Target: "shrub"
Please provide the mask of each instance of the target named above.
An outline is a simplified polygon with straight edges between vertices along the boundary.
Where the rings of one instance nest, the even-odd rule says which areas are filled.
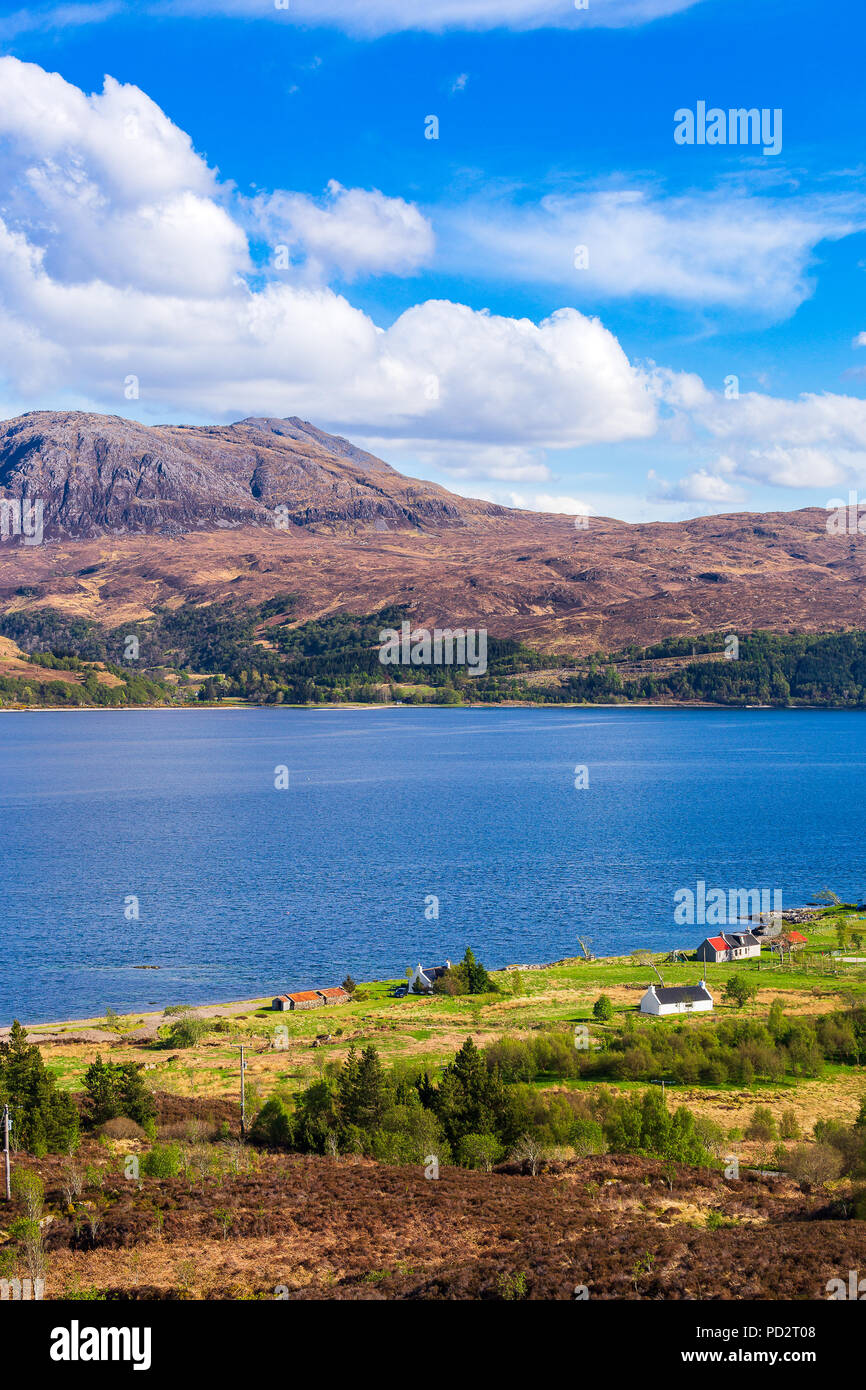
[[[609,998],[605,995],[601,995],[595,1002],[593,1006],[593,1015],[596,1020],[606,1022],[611,1020],[614,1015],[614,1011],[613,1006]]]
[[[811,1145],[802,1145],[792,1151],[788,1158],[787,1167],[794,1179],[802,1184],[816,1185],[822,1187],[840,1176],[843,1165],[842,1155],[834,1148],[827,1144],[816,1143]]]
[[[288,1108],[280,1098],[273,1096],[261,1109],[256,1116],[250,1132],[250,1141],[269,1147],[290,1147],[293,1140],[293,1130],[291,1114]]]
[[[756,1106],[746,1129],[746,1138],[752,1140],[768,1141],[777,1137],[777,1131],[775,1119],[770,1109],[765,1106]]]
[[[164,1046],[174,1048],[183,1049],[195,1046],[210,1030],[210,1024],[208,1020],[189,1017],[183,1017],[173,1025],[164,1040]]]
[[[519,1301],[525,1298],[527,1294],[527,1281],[526,1274],[522,1271],[516,1271],[510,1274],[503,1273],[499,1275],[497,1283],[500,1294],[504,1301]]]
[[[38,1173],[25,1169],[18,1168],[13,1172],[11,1185],[14,1193],[20,1199],[25,1209],[28,1221],[39,1223],[43,1213],[45,1189],[41,1178]]]
[[[591,1155],[605,1153],[606,1145],[601,1124],[594,1120],[577,1118],[574,1122],[569,1135],[569,1143],[579,1158]]]
[[[503,1148],[494,1134],[470,1134],[463,1135],[458,1143],[457,1160],[460,1166],[472,1169],[480,1169],[489,1172],[503,1156]]]
[[[801,1138],[801,1131],[799,1123],[797,1119],[796,1112],[792,1109],[788,1109],[783,1111],[780,1119],[779,1128],[780,1137],[785,1140],[796,1140]]]
[[[107,1138],[120,1140],[127,1139],[133,1139],[142,1140],[146,1138],[145,1130],[139,1124],[125,1116],[119,1116],[106,1121],[100,1128],[99,1133]]]
[[[140,1161],[140,1170],[144,1175],[160,1179],[168,1179],[177,1176],[181,1170],[183,1158],[182,1151],[178,1144],[166,1144],[164,1145],[155,1145],[153,1149],[143,1155]]]

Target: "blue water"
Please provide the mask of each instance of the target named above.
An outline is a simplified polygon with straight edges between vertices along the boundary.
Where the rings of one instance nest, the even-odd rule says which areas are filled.
[[[785,905],[800,905],[826,884],[848,899],[864,895],[866,716],[854,712],[673,710],[465,710],[401,708],[353,711],[240,710],[10,713],[0,716],[0,807],[2,811],[2,954],[0,1021],[39,1021],[172,1004],[224,1000],[339,983],[349,970],[356,979],[402,976],[407,965],[459,957],[469,943],[488,966],[553,960],[576,952],[576,935],[589,935],[597,954],[696,944],[705,932],[673,925],[673,894],[703,878],[709,886],[781,888]],[[588,766],[589,788],[575,790],[575,765]],[[427,894],[439,897],[439,919],[424,918]],[[276,766],[289,768],[289,788],[274,788]],[[125,903],[136,896],[140,920],[126,920]]]

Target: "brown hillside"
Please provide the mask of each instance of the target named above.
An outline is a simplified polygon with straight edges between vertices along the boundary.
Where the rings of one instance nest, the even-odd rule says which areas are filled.
[[[34,413],[0,427],[0,485],[7,495],[43,496],[45,502],[44,545],[0,544],[0,610],[48,605],[113,626],[149,615],[157,606],[231,600],[248,605],[286,591],[300,594],[299,620],[340,611],[364,613],[392,603],[406,604],[424,626],[483,625],[494,635],[519,637],[548,651],[581,652],[716,630],[826,631],[866,626],[864,538],[827,535],[824,511],[716,516],[681,522],[633,525],[595,516],[583,530],[566,517],[510,510],[458,497],[444,489],[402,477],[381,461],[300,421],[251,421],[215,428],[146,427],[115,418]],[[286,507],[287,530],[274,526],[273,508]]]

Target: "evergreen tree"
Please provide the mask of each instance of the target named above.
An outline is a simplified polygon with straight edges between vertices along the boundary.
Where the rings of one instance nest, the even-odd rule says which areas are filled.
[[[79,1124],[78,1112],[72,1097],[57,1090],[54,1077],[47,1071],[39,1047],[28,1043],[26,1031],[16,1019],[12,1026],[8,1040],[0,1044],[0,1104],[9,1103],[13,1127],[12,1137],[16,1148],[40,1155],[68,1150],[77,1140]]]
[[[357,1081],[357,1124],[368,1131],[378,1128],[388,1100],[386,1079],[378,1053],[371,1045],[364,1049],[358,1064]]]
[[[142,1064],[104,1062],[99,1057],[87,1069],[84,1079],[84,1114],[88,1124],[95,1126],[119,1116],[127,1117],[141,1125],[155,1116],[155,1105],[151,1094],[144,1082]]]
[[[464,1134],[501,1133],[507,1125],[508,1109],[504,1089],[498,1071],[490,1072],[482,1053],[468,1037],[454,1060],[445,1070],[436,1095],[436,1110],[448,1141],[455,1149]]]

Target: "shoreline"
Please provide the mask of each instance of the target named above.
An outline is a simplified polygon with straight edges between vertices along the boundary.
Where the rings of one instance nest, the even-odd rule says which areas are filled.
[[[360,704],[346,702],[328,705],[251,703],[226,705],[208,704],[88,706],[74,705],[0,707],[0,714],[107,713],[221,711],[226,712],[256,710],[274,711],[287,710],[323,713],[344,711],[431,710],[494,710],[498,709],[553,710],[626,710],[633,709],[654,710],[716,710],[728,712],[768,712],[789,713],[803,711],[866,713],[863,706],[820,704],[775,705],[758,704],[739,705],[692,701],[687,702],[631,701],[594,703],[580,702],[467,702],[451,705],[399,702]]]
[[[562,958],[554,961],[510,963],[490,970],[489,974],[506,976],[515,972],[535,972],[581,964],[593,966],[609,966],[630,960],[631,952],[624,952],[615,955],[587,958],[581,955]],[[255,1009],[267,1008],[274,995],[269,993],[242,999],[210,1000],[188,1006],[189,1015],[206,1017],[219,1009],[240,1013]],[[54,1019],[22,1024],[27,1031],[39,1029],[57,1031],[79,1027],[83,1030],[104,1028],[104,1016],[87,1015],[62,1019]],[[133,1009],[116,1015],[121,1018],[134,1016],[142,1020],[140,1027],[146,1027],[149,1020],[162,1020],[168,1004],[157,1008]],[[829,909],[824,906],[807,904],[801,907],[786,909],[784,920],[790,915],[792,925],[804,920],[799,914],[809,913],[807,920],[819,917]],[[394,977],[365,980],[358,983],[359,989],[403,984],[402,977]],[[696,960],[686,959],[669,968],[700,967],[706,963]],[[11,1024],[1,1024],[0,1029],[0,1040],[7,1038]],[[660,956],[674,948],[660,947],[657,951],[649,951],[653,957]],[[138,967],[157,970],[161,967]]]

